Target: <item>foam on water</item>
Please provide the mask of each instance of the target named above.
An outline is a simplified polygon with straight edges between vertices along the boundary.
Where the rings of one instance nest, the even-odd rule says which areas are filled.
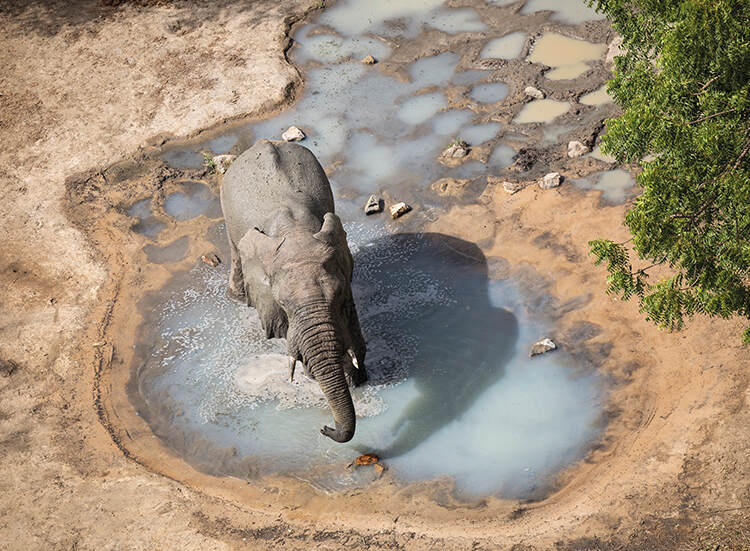
[[[523,32],[514,32],[499,38],[490,40],[481,52],[480,57],[486,58],[514,59],[519,56],[523,48],[525,41],[527,35]]]
[[[600,398],[598,382],[593,375],[574,374],[564,353],[529,360],[526,350],[546,329],[526,318],[523,295],[509,282],[487,280],[487,264],[477,246],[436,233],[372,237],[370,228],[348,226],[355,262],[354,294],[367,343],[369,383],[353,392],[359,422],[353,442],[337,445],[319,434],[318,429],[331,418],[319,388],[299,370],[290,384],[283,340],[266,340],[254,310],[225,298],[227,271],[200,265],[174,281],[168,292],[145,305],[152,313],[152,342],[140,344],[150,351],[137,380],[148,409],[142,413],[158,434],[190,461],[212,471],[241,477],[286,472],[331,487],[353,484],[340,468],[364,451],[377,451],[398,481],[417,481],[450,476],[458,494],[468,497],[500,493],[505,496],[529,496],[546,489],[554,472],[581,457],[587,442],[595,436]]]
[[[471,90],[469,97],[483,103],[495,103],[505,98],[508,93],[508,87],[505,83],[497,82],[495,83],[488,83],[475,85]]]
[[[587,71],[589,67],[588,62],[600,59],[606,50],[606,44],[596,44],[581,40],[568,37],[552,32],[545,32],[535,43],[527,60],[554,68],[546,73],[544,77],[554,80],[574,79]]]
[[[584,179],[573,180],[573,183],[577,186],[584,189],[590,189],[602,191],[602,199],[605,203],[612,204],[623,204],[631,194],[635,185],[635,181],[630,173],[623,170],[618,169],[592,175]]]
[[[514,119],[515,123],[551,122],[557,117],[566,113],[570,107],[570,103],[547,99],[541,99],[532,101],[526,104]]]

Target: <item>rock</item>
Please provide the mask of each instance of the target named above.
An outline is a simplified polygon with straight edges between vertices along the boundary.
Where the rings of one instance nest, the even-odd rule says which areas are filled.
[[[461,140],[457,140],[450,144],[448,148],[444,150],[440,155],[447,158],[462,158],[469,154],[469,147],[467,143]]]
[[[568,157],[573,158],[581,157],[582,156],[589,152],[589,148],[585,145],[579,141],[570,141],[568,144],[568,149],[567,153]]]
[[[355,464],[358,466],[363,466],[372,465],[378,463],[379,457],[375,454],[369,453],[358,456],[355,460]]]
[[[379,477],[381,477],[386,469],[386,467],[380,463],[376,463],[374,466],[374,470],[375,470]]]
[[[365,214],[369,215],[378,213],[383,211],[382,201],[374,195],[370,195],[368,199],[364,208]]]
[[[539,187],[542,189],[550,189],[558,187],[561,183],[562,179],[561,175],[557,172],[552,172],[545,175],[538,183]]]
[[[368,65],[372,65],[377,63],[377,60],[371,55],[367,55],[366,57],[361,60],[361,63]]]
[[[504,191],[510,194],[514,194],[523,189],[525,185],[519,182],[502,181],[502,184]]]
[[[306,136],[305,135],[302,130],[295,126],[290,126],[282,135],[282,139],[288,142],[292,142],[304,140]]]
[[[215,170],[221,174],[224,174],[234,160],[236,159],[236,155],[225,154],[221,155],[217,155],[212,158],[213,163]]]
[[[98,348],[102,347],[106,345],[106,341],[98,341],[93,343],[92,342],[92,347]]]
[[[524,90],[526,96],[531,97],[537,99],[544,99],[546,95],[542,91],[532,86],[527,86]]]
[[[552,340],[548,338],[544,338],[537,342],[532,345],[530,352],[530,357],[532,357],[546,353],[557,348],[556,344]]]
[[[395,204],[390,207],[390,213],[392,218],[396,219],[412,210],[412,208],[404,202],[400,202]]]
[[[212,267],[217,267],[221,262],[219,258],[216,254],[212,253],[208,253],[201,256],[201,261],[208,265]]]

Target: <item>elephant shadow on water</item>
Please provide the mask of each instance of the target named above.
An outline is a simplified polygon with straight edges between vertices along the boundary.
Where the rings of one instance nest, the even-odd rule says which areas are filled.
[[[383,458],[393,458],[411,451],[451,422],[458,420],[468,411],[484,391],[502,378],[505,365],[513,355],[519,335],[518,321],[510,311],[492,305],[489,298],[487,260],[475,244],[437,233],[389,235],[363,245],[354,253],[355,263],[353,290],[368,348],[368,364],[369,384],[375,385],[410,381],[417,392],[393,426],[392,441],[376,453]]]

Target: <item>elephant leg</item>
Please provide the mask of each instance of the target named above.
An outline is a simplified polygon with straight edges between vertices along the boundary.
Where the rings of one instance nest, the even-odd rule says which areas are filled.
[[[240,255],[237,248],[230,238],[229,238],[231,261],[230,266],[229,287],[228,294],[231,298],[244,302],[247,297],[249,302],[245,288]]]

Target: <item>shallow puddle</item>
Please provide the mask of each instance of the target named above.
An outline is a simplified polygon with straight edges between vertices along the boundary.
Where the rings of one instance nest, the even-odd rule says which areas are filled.
[[[298,370],[294,383],[289,383],[284,340],[266,340],[254,310],[226,298],[226,270],[199,265],[142,304],[150,337],[138,347],[148,351],[138,374],[138,388],[147,405],[142,414],[160,436],[191,462],[211,472],[247,478],[270,473],[289,473],[329,492],[361,483],[344,468],[359,453],[374,452],[381,456],[396,479],[405,482],[451,476],[457,494],[468,498],[484,495],[532,496],[547,489],[556,470],[581,457],[587,443],[596,436],[601,396],[597,377],[572,370],[571,360],[563,353],[528,359],[529,345],[546,332],[543,326],[527,317],[523,296],[510,281],[488,280],[487,263],[477,246],[439,234],[404,234],[372,238],[370,229],[349,226],[347,230],[355,259],[354,294],[368,348],[367,365],[370,381],[353,393],[359,422],[354,440],[341,446],[318,434],[331,417],[320,389]]]
[[[154,216],[151,205],[152,201],[150,197],[137,202],[127,210],[129,216],[138,220],[132,227],[133,231],[144,235],[150,238],[156,238],[161,231],[167,227],[164,223]]]
[[[429,93],[410,98],[403,103],[397,112],[397,117],[404,122],[408,124],[416,125],[426,121],[433,117],[436,113],[446,106],[446,101],[443,93]]]
[[[501,128],[501,123],[484,123],[486,124],[476,125],[465,128],[460,131],[460,138],[466,141],[470,145],[480,145],[485,142],[494,138]]]
[[[167,214],[178,220],[183,221],[191,219],[201,215],[204,215],[210,218],[220,218],[222,215],[221,208],[218,196],[213,193],[207,185],[197,182],[191,182],[190,181],[180,183],[180,190],[169,194],[166,198],[164,204],[164,209]]]
[[[547,99],[541,99],[532,101],[524,106],[524,107],[515,118],[513,122],[520,123],[549,122],[566,113],[570,107],[570,103]]]
[[[590,93],[586,94],[581,97],[579,101],[581,104],[594,106],[612,102],[613,101],[611,97],[607,92],[606,85],[599,89]]]
[[[492,168],[504,168],[510,165],[512,162],[516,152],[510,147],[506,145],[498,145],[492,152],[488,160],[487,165]]]
[[[596,44],[572,38],[553,32],[546,32],[535,42],[533,49],[527,60],[549,66],[553,69],[545,73],[545,77],[552,80],[572,79],[581,75],[589,69],[588,62],[600,59],[606,50],[605,44]]]
[[[481,52],[480,57],[485,58],[514,59],[520,55],[524,45],[526,37],[525,32],[515,32],[505,36],[489,41]]]
[[[602,191],[602,200],[608,204],[623,204],[634,192],[635,181],[630,173],[623,170],[618,169],[591,175],[588,178],[573,180],[573,183],[580,188]]]
[[[495,103],[505,98],[508,93],[508,87],[505,83],[496,83],[479,84],[474,86],[468,96],[477,101],[484,103]]]

